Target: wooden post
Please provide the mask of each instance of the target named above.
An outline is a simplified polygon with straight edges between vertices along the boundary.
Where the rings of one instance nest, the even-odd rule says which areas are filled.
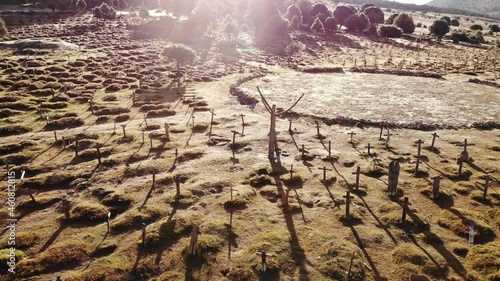
[[[107,219],[107,232],[111,231],[110,230],[111,213],[112,212],[108,212]]]
[[[99,166],[101,163],[101,157],[100,148],[100,144],[98,143],[97,142],[96,146],[98,161]]]
[[[474,244],[475,225],[475,222],[471,220],[470,222],[469,231],[469,235],[468,244],[469,246],[473,246]]]
[[[210,125],[209,134],[209,138],[210,138],[212,134],[212,130],[214,115],[217,115],[214,112],[213,108],[211,111],[210,109],[211,117]]]
[[[289,133],[293,133],[292,126],[292,120],[294,119],[290,118],[288,119],[289,121],[289,128],[288,129]]]
[[[346,281],[350,281],[350,277],[352,268],[353,261],[354,259],[355,251],[352,252],[352,253],[350,262],[347,275],[346,280]]]
[[[327,169],[325,166],[322,168],[318,168],[319,170],[323,170],[323,182],[326,186],[326,171],[332,171],[331,169]]]
[[[144,114],[144,122],[146,126],[147,129],[149,127],[147,121],[147,114]]]
[[[464,147],[464,150],[462,151],[467,151],[467,147],[470,146],[475,146],[475,144],[473,143],[468,143],[468,140],[466,139],[465,138],[464,143],[455,144],[457,145],[455,146]]]
[[[351,132],[346,134],[350,135],[350,141],[352,144],[353,140],[353,135],[355,135],[357,134],[351,131]]]
[[[293,179],[293,164],[291,164],[290,173],[290,180]]]
[[[64,136],[62,136],[62,144],[65,150],[67,148],[66,145],[66,141]]]
[[[261,256],[261,260],[262,270],[264,272],[266,272],[267,268],[267,257],[271,257],[274,255],[267,254],[266,251],[258,251],[260,252],[256,252],[256,254]]]
[[[388,149],[389,147],[390,136],[392,135],[394,135],[390,133],[389,128],[387,128],[387,134],[385,136],[387,137],[385,143],[385,148]]]
[[[155,186],[156,174],[156,169],[153,169],[152,180],[152,188],[156,187]]]
[[[62,207],[65,214],[65,219],[68,220],[70,219],[70,204],[68,200],[66,199],[62,199]]]
[[[195,126],[195,117],[193,113],[191,120],[192,118],[192,128],[196,127]]]
[[[350,195],[350,191],[346,191],[346,195],[342,197],[346,198],[346,212],[345,217],[346,215],[346,220],[349,219],[350,215],[349,210],[350,212],[350,208],[351,200],[355,198],[354,197]]]
[[[181,181],[179,176],[175,176],[174,179],[174,180],[176,184],[176,198],[180,198],[180,187]]]
[[[191,233],[191,237],[188,253],[194,256],[196,253],[197,247],[198,237],[201,233],[199,225],[194,224]]]
[[[77,137],[75,140],[75,157],[78,157],[78,151],[79,153],[78,148],[78,143],[79,141]]]
[[[123,138],[127,137],[126,136],[126,132],[125,129],[126,125],[124,124],[119,125],[122,127],[123,133]]]
[[[425,142],[420,139],[419,140],[415,142],[418,146],[417,158],[419,158],[421,155],[421,144]]]
[[[331,157],[331,140],[329,140],[328,145],[328,156]]]
[[[269,136],[269,146],[268,157],[270,160],[274,158],[275,148],[275,144],[276,132],[275,128],[276,122],[276,105],[273,104],[272,106],[271,115],[271,120]]]
[[[383,131],[385,123],[385,121],[382,121],[380,124],[380,133],[379,140],[382,140]]]
[[[302,154],[303,155],[301,155],[303,160],[304,160],[305,154],[305,147],[302,143],[302,152],[301,150]]]
[[[458,161],[459,167],[458,171],[458,175],[461,176],[462,174],[463,163],[467,161],[469,157],[468,158],[468,153],[465,149],[460,155]]]
[[[142,223],[142,246],[145,246],[146,232],[146,224],[144,223]]]
[[[485,182],[483,194],[483,200],[486,199],[488,190],[490,183],[491,176],[487,174],[485,177]]]
[[[55,142],[59,141],[58,140],[57,136],[57,132],[55,130],[54,133]]]
[[[351,174],[355,174],[356,176],[356,183],[355,188],[356,186],[356,192],[359,188],[360,175],[361,173],[360,168],[358,165],[356,172],[355,172]]]
[[[145,130],[146,129],[142,128],[142,141],[143,145],[145,141]]]
[[[440,182],[441,178],[440,176],[437,176],[433,177],[433,182],[432,199],[434,200],[438,198],[440,190]]]
[[[388,188],[388,192],[389,196],[395,196],[397,191],[397,186],[399,177],[400,167],[399,163],[396,161],[392,161],[389,165],[389,169]]]
[[[232,140],[232,144],[234,147],[235,143],[235,138],[236,134],[238,134],[240,133],[234,130],[233,130],[231,131],[233,135]]]
[[[170,136],[169,125],[166,123],[164,123],[165,133],[167,142],[168,141],[170,141]]]
[[[409,205],[412,205],[409,203],[409,199],[408,197],[404,197],[404,203],[402,217],[402,224],[405,225],[406,223],[406,217]]]
[[[439,134],[438,136],[436,132],[435,131],[432,135],[433,137],[431,145],[431,148],[434,148],[436,138],[439,138]]]
[[[149,140],[150,138],[150,149],[153,149],[153,140],[152,136],[153,138],[153,133],[149,133],[151,134],[148,134]]]
[[[371,156],[371,145],[369,142],[366,148],[367,148],[368,157],[369,156]]]
[[[243,114],[238,115],[241,117],[242,123],[243,128],[245,125],[244,119],[245,115]]]

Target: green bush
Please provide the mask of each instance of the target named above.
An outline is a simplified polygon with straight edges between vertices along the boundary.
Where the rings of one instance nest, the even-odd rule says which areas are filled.
[[[410,34],[414,32],[415,30],[415,26],[413,18],[409,15],[405,13],[401,13],[403,14],[399,14],[394,20],[394,25],[400,28],[401,28],[403,33],[408,33]]]

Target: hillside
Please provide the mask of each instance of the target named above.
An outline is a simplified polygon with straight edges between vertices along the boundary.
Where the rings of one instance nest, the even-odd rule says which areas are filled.
[[[495,0],[465,0],[461,1],[445,0],[433,0],[428,3],[429,5],[446,8],[452,8],[474,12],[478,12],[482,13],[498,18],[500,15],[500,3]]]

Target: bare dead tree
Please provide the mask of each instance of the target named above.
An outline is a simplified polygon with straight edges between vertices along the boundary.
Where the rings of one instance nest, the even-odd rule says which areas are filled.
[[[271,117],[270,129],[269,136],[269,141],[268,160],[278,159],[278,147],[276,127],[276,118],[285,114],[292,110],[298,103],[302,98],[305,95],[303,94],[299,97],[294,104],[287,109],[276,113],[276,106],[274,103],[271,107],[258,87],[257,88],[259,93],[263,104],[266,110],[270,113]]]

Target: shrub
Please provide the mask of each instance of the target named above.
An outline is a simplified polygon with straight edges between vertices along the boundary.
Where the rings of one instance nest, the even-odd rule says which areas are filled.
[[[104,19],[105,20],[111,20],[116,18],[116,10],[112,7],[106,3],[102,3],[100,6],[96,7],[92,10],[93,16],[99,19],[100,18]]]
[[[289,38],[288,29],[289,23],[286,19],[282,17],[274,2],[266,0],[250,0],[248,7],[248,18],[255,28],[255,37],[257,42],[261,43],[265,43],[269,41],[275,41],[277,37],[280,38]]]
[[[490,26],[490,30],[495,33],[496,33],[500,32],[500,27],[497,25],[495,24]]]
[[[369,20],[371,24],[380,24],[384,23],[384,14],[382,10],[380,8],[372,6],[367,8],[363,11],[363,14],[366,15]]]
[[[345,25],[346,20],[351,16],[356,14],[356,12],[355,8],[348,6],[338,5],[335,9],[333,13],[334,17],[338,22],[341,26]]]
[[[394,19],[400,14],[397,13],[392,14],[388,19],[387,19],[385,23],[388,24],[392,24],[394,23]]]
[[[336,19],[332,17],[330,17],[326,19],[324,23],[324,27],[326,31],[332,32],[337,30],[337,27],[338,23]]]
[[[301,21],[298,16],[294,16],[291,21],[290,24],[291,24],[291,28],[294,29],[299,29],[300,27]]]
[[[368,27],[369,22],[368,18],[363,14],[359,15],[355,14],[350,16],[346,19],[346,20],[344,24],[346,26],[348,30],[352,32],[357,31],[361,31]]]
[[[302,18],[301,23],[304,22],[308,22],[309,20],[309,15],[313,7],[313,5],[310,0],[300,0],[297,5],[301,12]]]
[[[356,245],[344,240],[332,240],[321,246],[318,259],[318,270],[327,276],[335,280],[346,280],[348,269],[351,263],[351,259],[353,252],[355,253],[350,274],[350,280],[356,280],[358,281],[366,279],[365,269],[363,265],[365,263],[362,252]]]
[[[499,280],[500,260],[498,257],[500,256],[500,242],[496,241],[483,245],[476,245],[471,247],[465,259],[464,265],[468,272],[472,275],[478,274],[482,276],[480,280]],[[480,279],[469,279],[472,280],[478,280]]]
[[[323,34],[325,33],[325,29],[323,24],[319,18],[320,17],[316,17],[315,21],[313,23],[310,28],[311,28],[311,31],[317,34]]]
[[[470,29],[473,30],[483,30],[483,27],[481,25],[477,24],[474,24],[470,26]]]
[[[184,45],[180,44],[173,44],[163,49],[162,54],[167,57],[171,59],[176,61],[177,65],[177,73],[181,72],[180,71],[180,66],[181,64],[185,64],[192,63],[194,60],[196,56],[196,52],[192,49]]]
[[[400,28],[401,28],[403,33],[408,33],[410,34],[414,32],[415,30],[415,26],[413,18],[409,15],[405,13],[401,13],[403,14],[399,14],[394,20],[394,25],[395,25]]]
[[[380,25],[378,29],[378,32],[379,36],[384,37],[388,40],[388,38],[397,38],[401,37],[403,32],[402,29],[396,26],[392,25]]]
[[[138,10],[140,11],[138,12],[140,17],[145,18],[149,17],[150,15],[148,9],[144,7],[142,7]]]
[[[442,20],[437,20],[433,22],[433,23],[429,28],[430,32],[440,38],[444,36],[444,35],[450,31],[449,26],[446,21]]]
[[[362,12],[366,9],[372,7],[376,6],[375,5],[370,3],[366,3],[362,5],[360,9]]]
[[[0,19],[0,38],[4,37],[7,33],[8,32],[6,28],[5,23],[1,17]]]
[[[81,221],[104,221],[107,217],[108,211],[105,206],[100,204],[90,203],[81,203],[74,206],[71,210],[71,216],[70,216],[72,220]]]
[[[447,16],[445,16],[440,19],[443,20],[449,25],[451,25],[451,18]]]
[[[76,4],[75,5],[78,10],[83,11],[87,8],[87,4],[85,0],[77,0]]]
[[[460,24],[459,20],[455,19],[453,19],[452,21],[451,19],[450,25],[453,26],[458,27]]]
[[[330,15],[331,14],[325,4],[320,3],[316,3],[312,8],[309,14],[309,17],[310,19],[315,18],[320,14],[326,15]]]

